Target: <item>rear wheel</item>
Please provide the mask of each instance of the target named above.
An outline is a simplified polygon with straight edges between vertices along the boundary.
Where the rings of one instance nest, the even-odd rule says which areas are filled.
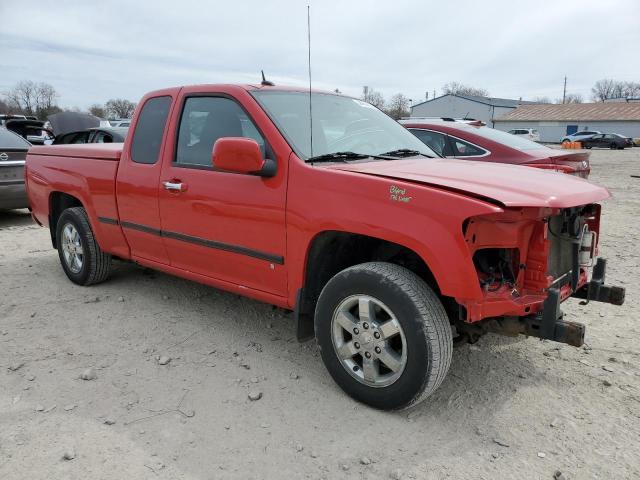
[[[81,207],[73,207],[63,211],[58,220],[56,232],[57,245],[59,256],[63,269],[70,280],[77,284],[85,286],[101,282],[107,279],[110,273],[111,265],[111,255],[103,252],[95,240],[85,209]]]
[[[616,143],[614,142],[613,141],[610,145],[610,149],[618,149],[618,147]]]
[[[409,270],[394,264],[379,262],[372,262],[351,267],[337,274],[325,286],[318,301],[315,318],[316,336],[325,365],[336,382],[344,391],[357,400],[380,409],[405,409],[423,400],[436,390],[445,377],[450,365],[453,345],[451,328],[444,307],[436,295],[421,278]]]

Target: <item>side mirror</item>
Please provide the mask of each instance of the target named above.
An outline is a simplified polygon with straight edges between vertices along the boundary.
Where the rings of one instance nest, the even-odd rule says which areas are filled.
[[[214,145],[212,152],[212,162],[214,167],[221,170],[245,174],[256,174],[262,176],[271,176],[275,175],[275,162],[263,158],[258,143],[253,139],[241,137],[224,137],[217,140]]]

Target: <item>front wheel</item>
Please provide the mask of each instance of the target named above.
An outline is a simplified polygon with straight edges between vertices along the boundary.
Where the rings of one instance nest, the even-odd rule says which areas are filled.
[[[445,377],[451,362],[453,343],[451,327],[445,309],[436,295],[421,278],[407,269],[397,265],[383,262],[371,262],[347,268],[332,278],[324,288],[318,301],[315,316],[316,336],[325,365],[336,383],[353,398],[374,407],[387,410],[407,408],[425,399],[437,389]]]
[[[91,228],[86,211],[81,207],[73,207],[63,211],[58,220],[56,231],[56,239],[59,256],[63,269],[70,280],[77,284],[86,286],[104,281],[108,278],[111,268],[111,255],[103,252],[96,241]]]

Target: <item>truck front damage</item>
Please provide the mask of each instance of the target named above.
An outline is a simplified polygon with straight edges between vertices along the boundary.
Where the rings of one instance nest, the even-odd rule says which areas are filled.
[[[624,301],[625,288],[605,284],[606,260],[598,257],[598,243],[600,228],[600,205],[594,203],[570,208],[511,208],[501,213],[471,218],[463,223],[463,234],[476,270],[480,296],[474,299],[455,298],[460,308],[455,326],[460,340],[474,342],[482,335],[489,332],[507,335],[523,334],[577,346],[584,344],[585,328],[583,324],[564,320],[560,304],[571,297],[581,299],[585,304],[592,301],[621,305]]]

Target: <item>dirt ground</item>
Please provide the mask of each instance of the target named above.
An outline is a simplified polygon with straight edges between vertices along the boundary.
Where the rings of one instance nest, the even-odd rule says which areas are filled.
[[[0,214],[0,479],[283,479],[287,478],[498,479],[614,479],[640,478],[640,360],[637,280],[640,252],[637,218],[640,207],[640,178],[640,148],[622,151],[592,151],[593,181],[607,186],[615,196],[605,203],[600,253],[609,259],[608,282],[628,286],[626,305],[620,307],[598,304],[581,306],[573,299],[564,305],[569,318],[587,324],[587,347],[577,348],[534,339],[510,339],[487,335],[475,345],[456,348],[448,377],[435,395],[410,411],[386,414],[353,402],[333,382],[323,366],[315,343],[297,344],[291,314],[251,300],[125,263],[118,263],[111,281],[90,288],[77,287],[67,280],[51,247],[48,231],[33,225],[26,211]],[[93,380],[81,380],[82,372],[97,375]]]

